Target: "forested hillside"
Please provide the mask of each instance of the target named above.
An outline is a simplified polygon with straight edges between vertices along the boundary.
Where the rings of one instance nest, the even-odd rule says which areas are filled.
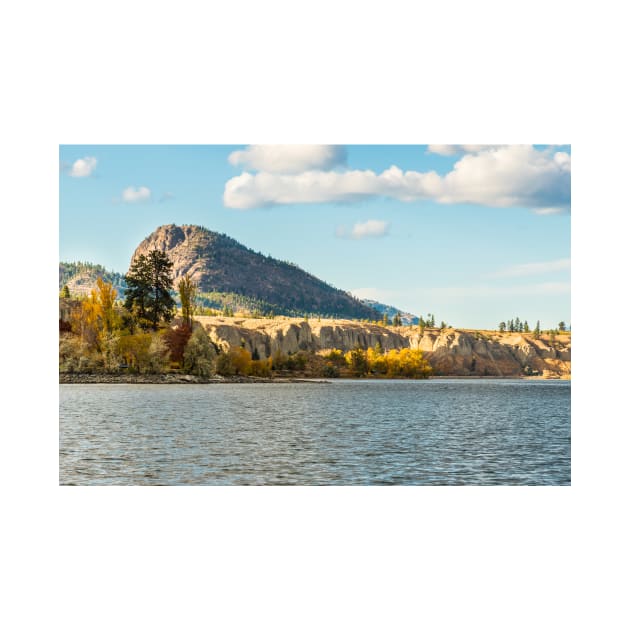
[[[108,270],[100,264],[78,261],[80,262],[59,262],[59,290],[62,290],[64,286],[68,286],[69,292],[73,295],[79,296],[89,294],[91,289],[95,287],[97,278],[100,277],[105,281],[113,285],[117,292],[118,296],[122,298],[125,286],[124,276],[120,273]]]

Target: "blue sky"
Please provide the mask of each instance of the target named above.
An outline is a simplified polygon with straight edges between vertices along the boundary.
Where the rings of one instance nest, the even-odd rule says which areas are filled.
[[[419,314],[434,313],[436,317],[458,327],[495,328],[499,321],[517,316],[548,328],[563,320],[570,324],[570,147],[537,145],[352,145],[254,145],[250,146],[66,145],[60,147],[60,261],[88,260],[125,273],[135,246],[162,223],[195,224],[226,233],[250,248],[294,263],[335,286]]]

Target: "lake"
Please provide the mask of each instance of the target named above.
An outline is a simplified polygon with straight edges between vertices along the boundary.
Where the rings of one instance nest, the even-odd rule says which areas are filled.
[[[462,485],[571,485],[570,381],[482,379],[475,380],[437,379],[421,381],[383,380],[334,380],[330,383],[217,384],[203,385],[60,385],[60,484],[87,485]]]

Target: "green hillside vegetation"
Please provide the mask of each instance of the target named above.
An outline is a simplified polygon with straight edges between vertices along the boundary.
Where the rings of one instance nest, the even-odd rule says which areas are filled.
[[[234,293],[225,293],[214,291],[212,292],[200,292],[197,297],[199,308],[199,314],[221,314],[232,316],[237,313],[241,316],[252,317],[271,317],[278,316],[314,318],[321,317],[332,317],[328,313],[322,312],[302,311],[296,308],[289,308],[280,304],[273,304],[260,299]]]

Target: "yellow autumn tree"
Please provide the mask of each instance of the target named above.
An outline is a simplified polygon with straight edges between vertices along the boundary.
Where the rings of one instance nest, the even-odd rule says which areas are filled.
[[[250,352],[241,346],[234,348],[230,348],[228,352],[220,354],[217,360],[217,365],[216,372],[224,376],[237,375],[246,375],[250,374],[252,361]]]
[[[430,366],[427,361],[423,357],[422,351],[418,349],[404,348],[400,350],[391,350],[384,356],[387,366],[387,377],[428,378],[432,371]]]
[[[87,346],[88,350],[99,349],[100,331],[100,318],[101,308],[94,288],[89,297],[81,301],[80,306],[72,312],[71,321],[73,330],[78,334],[80,338]]]
[[[367,359],[370,373],[377,375],[385,375],[388,370],[387,362],[379,344],[377,348],[368,348],[367,353]]]
[[[89,297],[82,300],[79,308],[74,310],[71,317],[73,330],[77,333],[90,351],[101,351],[104,341],[112,336],[120,324],[119,317],[115,309],[116,291],[112,284],[103,281],[101,277],[97,277],[97,287],[91,290]]]
[[[106,283],[101,277],[97,277],[97,282],[96,299],[100,307],[100,315],[102,328],[105,333],[112,333],[119,325],[118,317],[114,307],[117,294],[116,290],[111,283]]]

